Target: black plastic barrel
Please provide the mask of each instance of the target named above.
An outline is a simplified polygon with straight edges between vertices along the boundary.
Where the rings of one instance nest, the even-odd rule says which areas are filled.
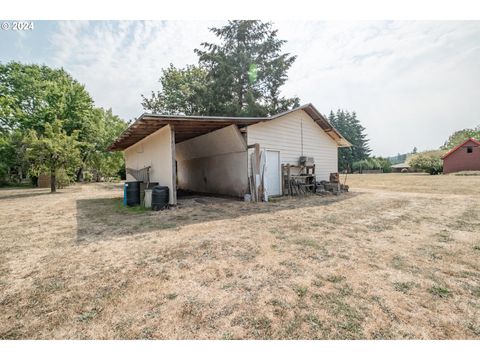
[[[163,209],[167,207],[169,203],[169,188],[166,186],[155,186],[152,190],[152,210],[156,210],[155,211]]]
[[[159,183],[157,182],[150,182],[146,188],[147,189],[153,189],[154,187],[159,185]]]
[[[126,187],[126,202],[127,206],[135,206],[140,205],[140,185],[141,181],[130,181],[125,183]]]

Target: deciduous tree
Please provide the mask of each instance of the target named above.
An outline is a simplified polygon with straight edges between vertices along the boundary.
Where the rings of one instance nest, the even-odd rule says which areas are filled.
[[[27,156],[31,163],[34,171],[38,174],[45,173],[49,174],[51,178],[51,192],[55,192],[57,187],[56,178],[57,172],[62,169],[68,173],[73,174],[74,169],[81,162],[78,139],[78,129],[69,135],[62,129],[62,123],[59,119],[50,124],[46,122],[43,134],[38,135],[36,131],[31,128],[25,138],[26,152]]]
[[[441,158],[444,152],[440,150],[433,150],[431,151],[426,151],[418,153],[412,156],[408,161],[408,165],[414,168],[427,172],[432,175],[438,174],[443,171],[443,162]]]
[[[142,106],[147,109],[156,113],[171,114],[204,115],[208,113],[210,100],[208,92],[207,79],[207,73],[206,69],[193,65],[189,65],[184,68],[175,68],[172,63],[168,68],[162,70],[162,74],[159,81],[163,90],[155,92],[152,91],[150,99],[142,95]]]
[[[472,129],[464,129],[456,131],[452,134],[444,144],[442,147],[443,150],[449,150],[462,143],[469,138],[474,138],[478,140],[480,140],[480,126],[479,124],[476,128]]]

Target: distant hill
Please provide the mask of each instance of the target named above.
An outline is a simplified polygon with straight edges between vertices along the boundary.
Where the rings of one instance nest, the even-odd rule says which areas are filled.
[[[395,156],[392,156],[387,158],[390,162],[393,165],[403,163],[406,161],[408,155],[410,155],[410,153],[405,153],[407,154],[399,154]]]
[[[415,153],[409,152],[411,153],[400,154],[386,158],[390,161],[391,165],[402,164],[407,162]]]

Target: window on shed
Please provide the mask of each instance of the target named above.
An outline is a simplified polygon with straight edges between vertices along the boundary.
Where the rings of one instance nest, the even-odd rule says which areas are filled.
[[[471,146],[467,146],[467,153],[472,153],[473,151],[473,147]]]

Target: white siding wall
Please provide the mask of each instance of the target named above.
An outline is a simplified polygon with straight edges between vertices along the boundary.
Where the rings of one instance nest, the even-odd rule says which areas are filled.
[[[175,204],[176,194],[176,188],[173,183],[173,160],[171,139],[171,128],[167,125],[128,148],[124,150],[125,164],[127,168],[140,169],[151,165],[150,174],[150,181],[159,183],[160,185],[169,187],[170,204]],[[127,174],[127,181],[132,181],[136,180],[131,175]]]
[[[328,180],[331,172],[337,172],[338,158],[338,148],[337,143],[326,134],[303,110],[299,110],[274,120],[264,122],[249,126],[247,129],[247,137],[248,145],[259,143],[262,150],[264,149],[280,151],[280,160],[281,164],[297,164],[300,156],[306,156],[313,157],[316,167],[317,180]],[[303,154],[302,151],[302,131],[303,133]]]

